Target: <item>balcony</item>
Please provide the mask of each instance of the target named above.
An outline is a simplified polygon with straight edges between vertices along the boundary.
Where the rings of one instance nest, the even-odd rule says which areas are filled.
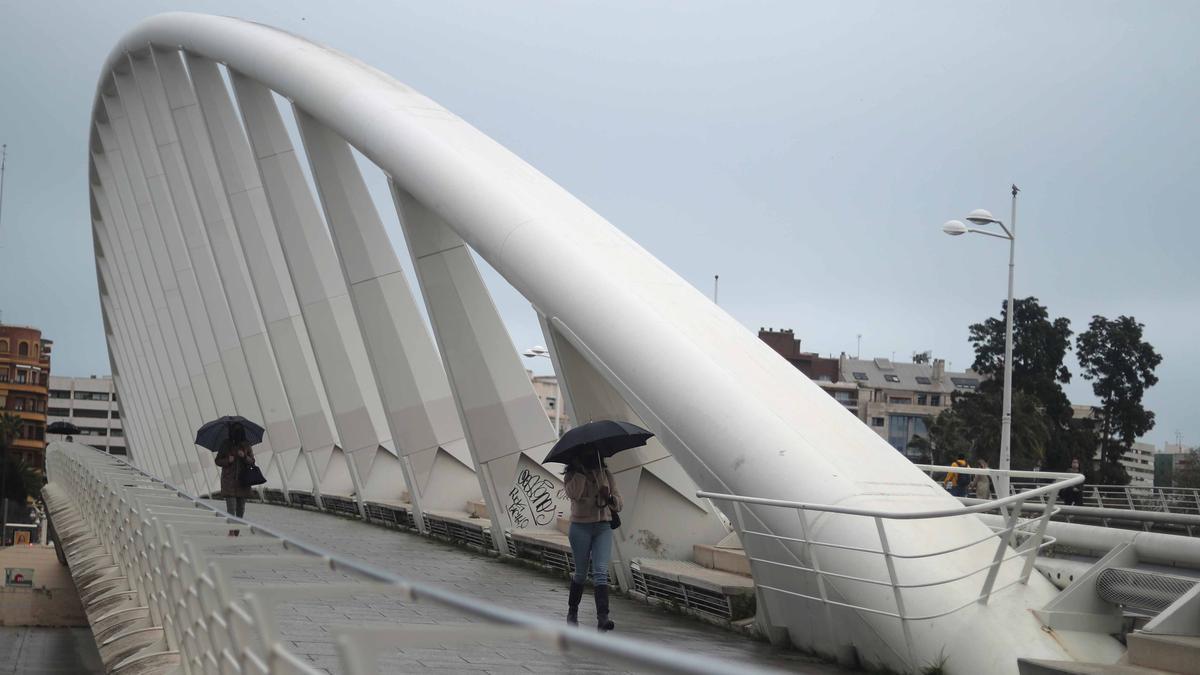
[[[11,446],[11,450],[30,450],[43,451],[45,448],[45,440],[27,439],[19,439],[13,439]]]

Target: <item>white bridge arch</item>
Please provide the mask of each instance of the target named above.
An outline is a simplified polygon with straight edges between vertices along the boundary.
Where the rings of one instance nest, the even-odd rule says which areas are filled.
[[[555,438],[467,249],[477,253],[534,305],[575,419],[624,418],[650,428],[658,440],[613,462],[630,507],[618,541],[618,576],[627,583],[628,561],[644,555],[686,558],[693,543],[716,543],[728,526],[698,490],[835,506],[814,513],[766,502],[725,502],[753,561],[761,625],[799,645],[832,654],[851,644],[865,660],[911,671],[946,656],[951,672],[1016,672],[1015,657],[1116,659],[1121,647],[1108,636],[1045,630],[1034,614],[1055,592],[1018,557],[989,567],[1016,539],[1003,537],[998,554],[986,527],[970,514],[937,519],[883,519],[864,514],[959,507],[934,482],[697,290],[554,182],[444,108],[374,68],[283,31],[235,19],[183,13],[155,16],[136,27],[116,46],[102,70],[93,115],[90,182],[97,267],[106,333],[135,463],[199,494],[215,489],[210,453],[190,443],[200,421],[231,412],[262,420],[268,431],[261,458],[275,487],[313,500],[350,499],[363,514],[368,500],[409,500],[417,518],[482,497],[491,515],[493,544],[502,552],[513,530],[555,526],[542,504],[557,491],[557,477],[538,463]],[[433,331],[429,336],[350,148],[354,147],[387,174]],[[316,191],[310,190],[272,91],[291,101]],[[979,588],[978,570],[989,577],[981,603]],[[917,556],[945,550],[933,563]]]

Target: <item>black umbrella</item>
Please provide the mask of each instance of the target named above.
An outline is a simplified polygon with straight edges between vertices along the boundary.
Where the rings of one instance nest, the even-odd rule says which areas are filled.
[[[204,424],[198,431],[194,443],[217,453],[229,438],[233,430],[240,425],[244,433],[244,439],[252,445],[260,443],[263,437],[264,429],[259,425],[240,416],[226,416]]]
[[[81,433],[80,428],[70,422],[62,421],[56,421],[46,426],[46,432],[51,433],[69,435],[76,435]]]
[[[557,442],[543,461],[567,464],[578,458],[590,456],[610,457],[624,450],[644,445],[654,434],[638,426],[626,422],[611,420],[601,420],[588,423],[570,430]]]

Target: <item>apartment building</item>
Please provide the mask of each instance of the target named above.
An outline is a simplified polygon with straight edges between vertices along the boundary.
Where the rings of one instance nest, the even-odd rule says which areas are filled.
[[[47,416],[49,423],[60,421],[70,422],[81,430],[73,436],[75,442],[85,444],[115,455],[127,455],[119,404],[111,376],[70,377],[50,376],[49,381]],[[63,440],[65,435],[48,433],[47,440]]]
[[[0,412],[14,415],[22,421],[17,434],[12,440],[9,452],[15,457],[40,470],[44,468],[45,428],[47,421],[47,401],[52,342],[43,338],[40,329],[24,326],[0,325]]]
[[[928,423],[951,405],[954,394],[974,392],[983,380],[982,376],[970,370],[958,372],[947,371],[944,359],[932,359],[928,354],[918,355],[912,363],[894,362],[888,358],[854,359],[843,354],[839,360],[839,379],[858,385],[858,407],[860,419],[898,450],[914,460],[929,460],[919,451],[908,447],[914,436],[928,437]]]

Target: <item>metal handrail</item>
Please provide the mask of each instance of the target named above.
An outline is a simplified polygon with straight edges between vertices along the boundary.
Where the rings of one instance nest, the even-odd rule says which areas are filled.
[[[977,505],[936,510],[901,512],[877,509],[866,509],[728,494],[703,491],[697,491],[699,497],[753,504],[841,514],[884,518],[896,520],[942,518],[990,511],[1005,506],[1026,501],[1031,497],[1048,494],[1084,482],[1082,474],[1021,471],[1003,472],[999,470],[929,465],[915,465],[919,468],[939,472],[993,475],[1006,472],[1011,476],[1038,476],[1056,479],[1053,483],[1041,486],[1034,490],[1012,495]]]
[[[759,589],[820,602],[829,613],[831,606],[898,619],[901,624],[911,665],[915,667],[910,623],[947,616],[977,603],[986,604],[992,595],[1017,584],[1027,584],[1038,552],[1054,543],[1054,539],[1045,535],[1048,522],[1057,510],[1054,504],[1060,490],[1083,483],[1082,474],[1019,471],[928,465],[916,465],[921,469],[933,472],[1048,479],[1052,482],[1027,491],[982,503],[949,508],[906,511],[877,508],[863,508],[701,491],[696,496],[731,503],[735,523],[742,534],[780,542],[802,544],[807,554],[807,565],[771,560],[751,554],[751,547],[745,547],[751,565],[777,567],[816,577],[818,596],[772,585],[756,584]],[[1005,525],[982,537],[941,550],[905,554],[893,551],[883,523],[888,520],[904,521],[948,518],[997,511],[1005,515]],[[916,560],[952,554],[993,540],[998,540],[995,552],[988,564],[945,579],[908,583],[902,581],[896,568],[895,560]],[[918,615],[906,612],[903,591],[945,585],[963,581],[981,573],[987,573],[980,593],[966,602],[940,612]],[[877,548],[816,539],[810,532],[809,513],[828,514],[870,518],[875,522],[879,543]],[[822,549],[833,549],[882,556],[888,570],[887,579],[861,577],[823,568],[818,551]],[[839,580],[891,588],[895,610],[831,599],[826,580]],[[795,510],[800,522],[800,536],[782,535],[747,527],[744,511],[749,505]],[[1000,568],[1005,562],[1024,557],[1022,571],[1016,579],[999,587],[995,586]],[[1031,507],[1025,504],[1032,498],[1041,499],[1041,513],[1036,518],[1020,519],[1022,511]],[[1029,537],[1023,547],[1010,553],[1019,532]]]
[[[48,468],[53,483],[63,485],[77,502],[79,515],[125,573],[138,604],[148,608],[155,625],[164,629],[167,653],[179,653],[183,673],[223,672],[230,661],[239,665],[239,672],[269,672],[285,664],[289,671],[315,675],[320,672],[289,649],[287,640],[276,639],[272,607],[312,586],[298,583],[273,596],[271,586],[237,586],[222,569],[231,565],[244,570],[259,560],[268,565],[285,565],[280,556],[213,555],[211,549],[232,543],[228,538],[186,534],[207,522],[171,503],[190,506],[222,529],[228,525],[247,528],[253,536],[236,541],[237,546],[278,545],[327,570],[340,571],[410,601],[428,601],[489,623],[498,636],[525,638],[560,651],[581,650],[652,672],[717,675],[734,671],[768,673],[777,671],[722,661],[631,638],[579,629],[400,576],[364,563],[353,561],[224,512],[116,457],[81,447],[53,444],[48,453]],[[376,663],[344,648],[357,633],[374,631],[368,638],[398,645],[399,636],[379,633],[378,627],[348,626],[338,638],[338,652],[344,671],[352,675],[375,671]],[[477,640],[481,627],[472,623],[464,627],[445,626],[424,636],[434,645],[457,641],[461,630],[470,628],[468,638]],[[316,593],[324,597],[364,592],[362,583],[322,585]]]

